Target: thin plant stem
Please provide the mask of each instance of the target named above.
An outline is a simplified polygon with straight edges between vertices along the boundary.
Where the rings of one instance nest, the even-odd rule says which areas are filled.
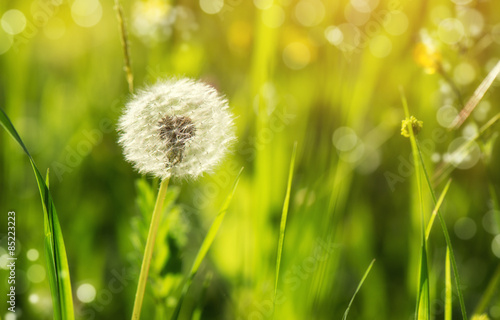
[[[133,93],[133,75],[131,65],[130,53],[128,37],[127,30],[122,7],[119,0],[115,0],[115,9],[117,14],[117,18],[119,23],[120,33],[120,37],[123,51],[124,55],[124,70],[126,74],[126,77],[129,88],[130,93]]]
[[[169,182],[169,178],[162,180],[159,190],[154,209],[147,239],[144,256],[142,262],[138,285],[135,298],[133,311],[132,320],[136,320],[140,319],[141,310],[150,266],[152,256],[156,237],[159,224],[160,224],[163,210],[163,206]]]

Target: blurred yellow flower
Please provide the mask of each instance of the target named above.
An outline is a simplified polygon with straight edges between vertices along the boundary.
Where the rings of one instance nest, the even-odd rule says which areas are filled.
[[[413,53],[415,61],[420,65],[423,66],[426,72],[431,74],[436,72],[439,68],[441,57],[440,53],[433,48],[429,45],[422,42],[419,42],[415,47]]]

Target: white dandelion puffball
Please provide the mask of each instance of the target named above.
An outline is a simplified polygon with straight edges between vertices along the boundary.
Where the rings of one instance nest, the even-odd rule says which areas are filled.
[[[164,80],[139,92],[126,104],[125,113],[119,118],[118,129],[120,134],[119,143],[123,146],[125,158],[142,174],[150,174],[165,179],[171,176],[195,178],[212,169],[224,156],[234,139],[232,115],[229,111],[228,101],[212,87],[201,82],[186,78]]]

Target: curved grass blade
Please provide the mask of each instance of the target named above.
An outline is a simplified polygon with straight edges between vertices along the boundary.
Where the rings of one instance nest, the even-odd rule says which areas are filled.
[[[500,279],[500,264],[499,264],[495,271],[495,272],[489,283],[487,288],[483,294],[475,310],[474,311],[474,315],[478,315],[477,316],[481,315],[488,306],[491,300],[495,295],[496,291],[498,290]]]
[[[216,235],[221,225],[229,206],[239,181],[243,168],[242,168],[238,174],[233,185],[232,190],[227,197],[204,239],[200,248],[196,256],[192,266],[191,270],[185,283],[182,289],[178,302],[171,319],[178,319],[182,305],[182,303],[193,280],[201,264],[213,242]]]
[[[460,284],[460,278],[457,267],[455,258],[448,231],[443,217],[438,207],[437,213],[449,251],[455,278],[455,282],[457,287],[457,291],[463,319],[465,320],[469,319],[467,317],[463,295]],[[419,144],[417,143],[418,154],[431,195],[434,202],[437,203],[435,193],[433,189],[432,184],[425,166],[421,152]]]
[[[495,272],[489,283],[487,288],[483,294],[479,302],[474,311],[474,315],[480,316],[488,306],[491,300],[494,296],[499,286],[500,278],[500,263],[495,271]],[[500,216],[498,213],[500,208],[496,194],[493,186],[490,182],[489,189],[493,204],[495,214],[496,222],[500,229]]]
[[[59,319],[70,320],[74,319],[74,315],[71,286],[69,271],[64,241],[57,214],[48,186],[39,171],[33,159],[6,113],[0,108],[0,123],[11,136],[15,139],[25,152],[29,159],[35,175],[41,198],[44,217],[45,248],[47,263],[47,267],[53,305],[54,319]]]
[[[432,213],[426,229],[426,240],[428,240],[434,221],[438,211],[445,197],[450,186],[452,180],[450,179],[449,179],[438,200]]]
[[[372,268],[375,261],[375,259],[373,259],[365,272],[355,292],[352,297],[344,314],[342,320],[346,320],[351,307],[354,300],[357,294],[364,282]]]
[[[290,199],[290,195],[296,156],[297,144],[295,142],[293,149],[290,165],[288,179],[287,188],[283,207],[281,220],[280,227],[280,232],[277,252],[276,265],[276,271],[274,293],[274,297],[276,297],[278,286],[280,267],[285,235],[287,218]],[[276,299],[273,299],[273,311],[274,309]]]
[[[455,129],[458,129],[464,122],[469,116],[481,100],[496,78],[500,73],[500,60],[484,79],[480,85],[478,86],[473,95],[468,101],[464,108],[460,112],[454,120],[451,126]]]

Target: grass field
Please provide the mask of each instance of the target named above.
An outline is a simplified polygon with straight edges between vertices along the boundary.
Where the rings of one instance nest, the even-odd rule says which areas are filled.
[[[234,122],[236,140],[223,160],[212,172],[195,179],[173,177],[165,191],[140,319],[447,319],[500,319],[500,179],[498,138],[500,113],[500,2],[492,0],[350,0],[252,0],[120,0],[126,33],[122,34],[114,0],[9,0],[0,2],[0,106],[12,123],[1,112],[0,147],[0,269],[1,319],[131,319],[148,231],[161,181],[149,175],[140,175],[124,157],[117,130],[118,122],[131,95],[164,79],[188,77],[210,84],[228,99]],[[15,212],[15,313],[9,312],[9,261],[8,212]],[[11,135],[15,127],[40,172],[36,180],[30,159]],[[126,78],[123,39],[127,39],[133,85]]]

